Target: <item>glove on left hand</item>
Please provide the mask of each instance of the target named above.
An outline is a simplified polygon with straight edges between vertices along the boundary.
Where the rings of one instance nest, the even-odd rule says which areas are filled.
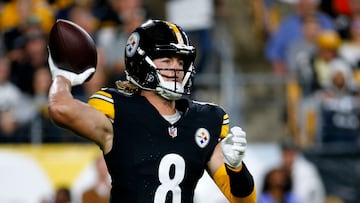
[[[230,132],[227,137],[222,140],[221,142],[223,155],[224,155],[224,162],[228,165],[233,168],[238,168],[241,166],[245,153],[247,146],[246,134],[240,127],[236,126],[232,128],[231,128]]]

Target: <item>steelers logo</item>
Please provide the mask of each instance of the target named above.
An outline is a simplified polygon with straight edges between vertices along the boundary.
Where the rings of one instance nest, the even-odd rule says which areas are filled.
[[[134,33],[132,33],[129,37],[126,44],[126,55],[129,57],[135,56],[134,55],[139,45],[140,37],[138,33],[136,32]]]
[[[210,135],[207,129],[204,128],[200,128],[196,131],[195,136],[195,141],[199,147],[203,148],[207,146],[210,140]]]

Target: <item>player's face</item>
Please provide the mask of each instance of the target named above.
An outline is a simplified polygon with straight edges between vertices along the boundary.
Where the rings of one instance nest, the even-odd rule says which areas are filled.
[[[178,57],[161,57],[163,58],[158,58],[153,60],[154,63],[160,72],[160,73],[165,81],[171,81],[182,82],[184,75],[183,67],[184,65],[184,61]]]

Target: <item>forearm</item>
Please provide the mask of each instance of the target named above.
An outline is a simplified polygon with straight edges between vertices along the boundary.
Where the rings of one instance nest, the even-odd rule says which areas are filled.
[[[73,98],[71,94],[71,85],[69,81],[65,78],[61,76],[57,76],[53,81],[50,88],[49,95],[49,104],[48,102],[49,114],[50,116],[57,124],[62,125],[66,119],[67,115],[72,115],[69,113],[73,110],[71,110],[71,105]]]
[[[60,101],[58,100],[64,97],[62,96],[72,97],[71,94],[71,88],[72,88],[71,84],[69,80],[62,76],[58,76],[56,77],[55,77],[51,85],[49,93],[49,102],[55,102]]]
[[[256,191],[253,178],[244,163],[243,163],[241,168],[238,170],[233,170],[224,165],[219,168],[214,175],[214,179],[216,183],[221,190],[223,192],[230,202],[235,203],[256,203]]]
[[[99,145],[101,149],[103,149],[105,153],[110,150],[112,143],[110,138],[113,134],[112,125],[108,118],[101,112],[87,104],[81,101],[74,98],[71,93],[71,83],[65,78],[61,76],[57,76],[54,80],[51,87],[49,95],[49,114],[51,118],[56,124],[60,126],[68,129],[74,132],[78,135],[89,140],[93,141]]]

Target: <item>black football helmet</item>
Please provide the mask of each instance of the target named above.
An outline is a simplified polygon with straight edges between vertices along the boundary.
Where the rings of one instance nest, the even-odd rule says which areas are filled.
[[[184,94],[190,94],[192,79],[195,73],[194,62],[196,54],[195,48],[191,45],[187,35],[179,26],[169,22],[160,20],[149,20],[137,28],[136,28],[128,38],[125,50],[125,72],[128,80],[143,89],[148,90],[154,90],[163,97],[169,100],[175,100],[180,98]],[[179,56],[184,62],[184,77],[182,83],[172,82],[165,82],[160,74],[158,69],[153,62],[154,59],[162,57],[173,56],[175,55]]]

